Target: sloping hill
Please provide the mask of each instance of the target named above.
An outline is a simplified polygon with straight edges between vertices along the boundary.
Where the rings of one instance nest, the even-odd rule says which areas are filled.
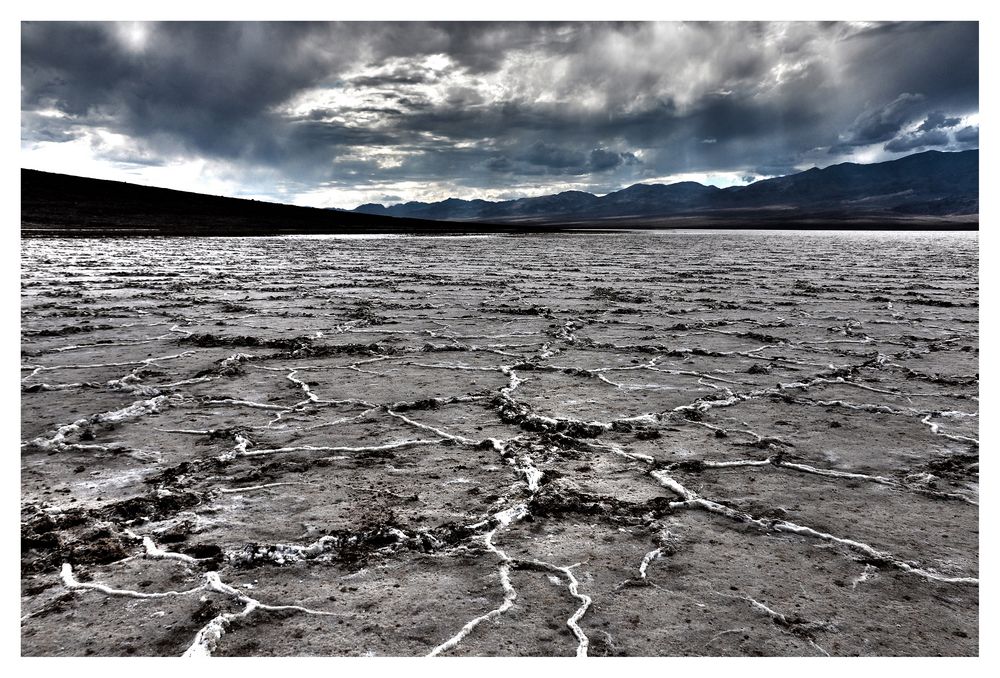
[[[397,219],[343,211],[336,211],[209,195],[21,169],[21,235],[90,235],[94,234],[199,235],[260,235],[286,233],[346,233],[431,231],[452,230],[455,226],[407,218]]]

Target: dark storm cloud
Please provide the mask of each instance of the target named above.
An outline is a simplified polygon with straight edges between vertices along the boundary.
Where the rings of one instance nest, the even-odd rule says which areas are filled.
[[[168,23],[148,27],[143,45],[129,46],[126,26],[96,23],[26,23],[22,25],[22,109],[54,108],[86,124],[110,114],[117,130],[143,137],[161,131],[198,150],[221,155],[243,155],[261,143],[251,138],[280,135],[283,122],[270,109],[306,88],[332,78],[347,65],[356,60],[362,45],[387,54],[411,52],[399,26],[364,25],[355,36],[349,27],[323,24],[283,23]],[[420,80],[415,72],[405,76],[399,72],[371,78],[387,83]],[[429,27],[433,45],[448,49],[447,32]]]
[[[591,151],[589,159],[589,166],[595,171],[604,171],[619,167],[624,164],[633,165],[642,163],[632,152],[619,152],[609,151],[605,149],[595,149]]]
[[[535,142],[521,158],[529,164],[560,170],[579,167],[583,165],[586,159],[583,153],[562,148],[541,142]]]
[[[26,23],[22,25],[22,139],[26,145],[87,140],[97,133],[124,136],[129,148],[91,141],[95,161],[151,166],[172,159],[202,159],[225,166],[232,176],[270,169],[299,192],[318,186],[371,188],[373,196],[402,195],[392,182],[417,182],[446,192],[500,190],[524,181],[549,183],[558,191],[560,176],[595,186],[615,187],[681,173],[731,172],[734,177],[776,175],[808,164],[837,162],[866,147],[892,152],[925,148],[965,148],[978,142],[978,128],[953,129],[978,110],[978,26],[974,23],[813,24],[497,23],[171,23],[144,25],[89,23]]]
[[[925,120],[918,128],[919,131],[929,131],[934,129],[954,127],[960,123],[961,119],[957,117],[948,117],[940,111],[936,111],[929,114]]]
[[[956,132],[955,137],[956,141],[967,144],[978,143],[979,135],[979,130],[978,126],[967,126]]]
[[[885,106],[867,109],[859,115],[843,137],[841,144],[830,150],[834,152],[853,146],[862,146],[885,141],[893,138],[907,122],[911,121],[924,104],[925,97],[921,94],[903,93]]]
[[[899,137],[884,145],[884,149],[891,152],[903,152],[932,147],[938,147],[947,145],[950,140],[948,134],[940,130],[932,130],[925,132],[920,132]]]
[[[889,24],[855,33],[844,39],[841,56],[845,59],[843,75],[862,98],[874,101],[892,99],[897,93],[910,92],[920,93],[926,97],[928,112],[937,110],[949,113],[978,108],[979,61],[978,57],[979,37],[978,24],[974,22],[906,22]]]
[[[589,154],[540,142],[536,142],[525,151],[511,158],[506,155],[494,155],[485,162],[485,167],[495,172],[504,173],[516,173],[530,176],[553,175],[579,176],[605,172],[626,165],[638,165],[642,162],[632,153],[615,151],[602,148],[592,149]]]

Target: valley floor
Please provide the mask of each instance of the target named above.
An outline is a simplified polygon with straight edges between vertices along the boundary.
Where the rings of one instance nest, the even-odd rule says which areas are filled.
[[[26,239],[22,241],[22,652],[26,655],[978,655],[978,238],[976,234],[627,232],[444,238]]]

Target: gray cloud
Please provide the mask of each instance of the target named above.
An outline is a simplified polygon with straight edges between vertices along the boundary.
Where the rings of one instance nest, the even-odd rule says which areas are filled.
[[[591,151],[589,159],[589,165],[592,170],[596,172],[605,171],[616,168],[624,164],[631,165],[637,165],[642,163],[632,152],[621,152],[611,151],[604,149],[595,149]]]
[[[842,139],[842,143],[834,148],[834,152],[853,146],[861,146],[885,141],[893,138],[908,121],[912,120],[917,113],[922,108],[925,97],[918,93],[902,93],[886,105],[866,109],[855,120]]]
[[[947,145],[950,140],[948,134],[941,130],[937,129],[931,129],[933,130],[904,135],[896,138],[885,144],[884,150],[897,153],[932,147],[938,147]]]
[[[955,140],[961,143],[968,144],[978,143],[979,137],[979,126],[968,126],[963,128],[955,133]]]
[[[929,114],[922,124],[918,127],[918,131],[926,132],[934,129],[945,128],[950,128],[957,125],[961,122],[961,118],[955,117],[948,117],[940,111],[936,111]]]
[[[978,110],[978,26],[974,23],[893,23],[868,26],[834,23],[207,23],[122,24],[22,23],[22,140],[27,163],[33,147],[121,135],[129,148],[91,142],[93,162],[154,166],[172,161],[202,159],[248,185],[263,172],[296,194],[319,189],[366,191],[372,196],[412,197],[402,183],[468,198],[486,192],[515,194],[525,184],[558,191],[565,181],[597,191],[682,173],[732,173],[734,177],[784,174],[798,167],[838,162],[862,148],[894,153],[931,147],[953,149],[978,143],[977,127],[946,133]]]
[[[632,152],[611,150],[603,148],[593,149],[586,153],[541,142],[536,142],[523,152],[512,158],[502,154],[490,157],[484,165],[494,172],[507,173],[517,173],[525,175],[555,175],[578,176],[607,172],[626,165],[631,166],[641,165],[642,161]]]
[[[531,146],[521,159],[530,164],[558,170],[564,170],[581,167],[585,161],[585,157],[583,153],[562,148],[539,141]]]

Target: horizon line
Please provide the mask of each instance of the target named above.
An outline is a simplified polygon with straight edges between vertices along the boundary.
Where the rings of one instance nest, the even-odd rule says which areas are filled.
[[[432,202],[410,201],[387,204],[370,202],[360,204],[352,208],[324,207],[266,200],[245,196],[207,193],[161,186],[79,174],[71,174],[21,166],[21,171],[29,171],[137,186],[197,195],[203,195],[263,203],[329,211],[353,212],[365,206],[379,206],[385,209],[401,205],[430,205],[453,200],[465,202],[484,202],[492,204],[499,204],[521,200],[561,195],[568,193],[581,193],[600,198],[637,186],[673,186],[683,184],[695,184],[706,188],[710,187],[722,191],[738,188],[745,188],[766,181],[844,165],[866,166],[893,163],[915,156],[935,153],[944,154],[978,153],[978,148],[950,151],[930,149],[904,155],[894,159],[870,163],[864,163],[848,161],[827,165],[823,167],[815,166],[788,174],[765,177],[746,184],[722,188],[712,185],[689,180],[667,183],[655,182],[651,183],[637,182],[603,194],[591,193],[587,191],[572,190],[500,200],[490,200],[478,198],[467,199],[450,196],[442,200]]]

